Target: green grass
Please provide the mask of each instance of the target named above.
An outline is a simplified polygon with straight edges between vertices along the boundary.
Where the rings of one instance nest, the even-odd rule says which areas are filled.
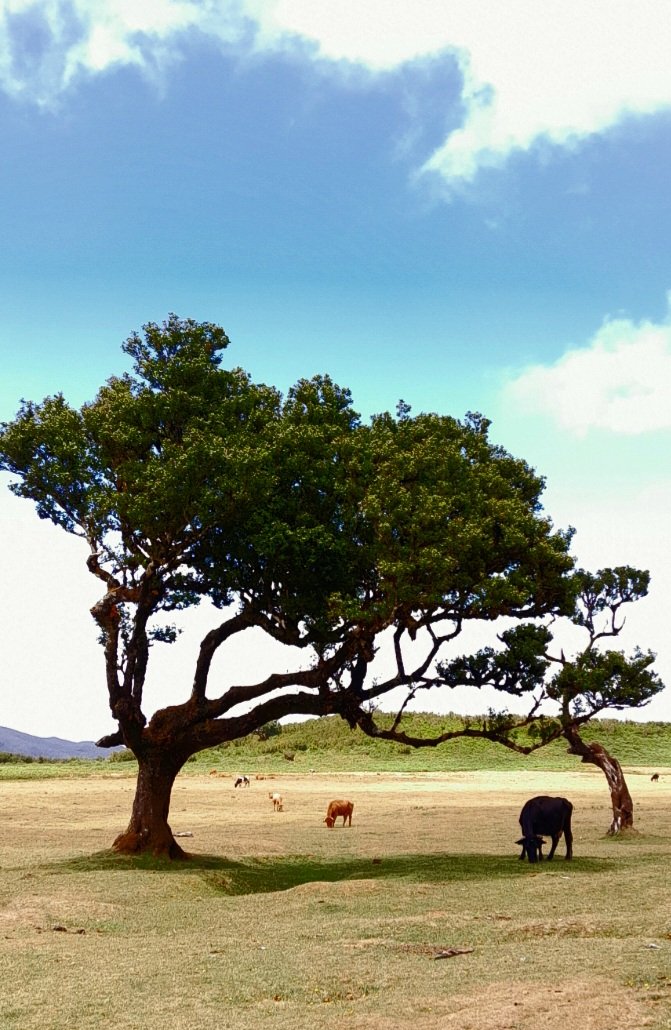
[[[503,747],[484,740],[457,739],[435,748],[417,748],[369,738],[357,729],[352,731],[339,716],[283,725],[280,733],[264,741],[254,735],[199,753],[185,767],[184,773],[199,772],[206,766],[233,774],[243,771],[266,772],[346,772],[369,771],[430,772],[543,770],[562,771],[575,769],[580,761],[567,753],[565,741],[557,741],[527,756],[517,754]],[[585,741],[597,740],[626,767],[671,767],[671,723],[594,720],[582,730]],[[0,779],[76,778],[85,775],[107,776],[134,775],[135,762],[120,760],[118,756],[107,760],[26,763],[22,761],[0,763]],[[463,727],[462,717],[417,713],[408,715],[403,725],[406,731],[418,737]]]

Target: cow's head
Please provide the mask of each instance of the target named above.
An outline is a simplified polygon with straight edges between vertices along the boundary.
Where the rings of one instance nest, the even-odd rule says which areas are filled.
[[[327,816],[324,820],[328,828],[333,828],[335,821],[335,817],[333,816]]]
[[[546,843],[544,838],[536,834],[521,838],[516,843],[522,847],[522,852],[519,858],[524,859],[525,854],[531,864],[542,859],[542,846]]]

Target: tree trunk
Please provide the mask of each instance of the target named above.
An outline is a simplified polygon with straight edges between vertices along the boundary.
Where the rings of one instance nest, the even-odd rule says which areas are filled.
[[[182,763],[161,752],[152,751],[139,757],[138,778],[130,823],[125,831],[118,836],[113,844],[113,849],[119,853],[132,854],[148,852],[156,856],[164,856],[173,859],[185,859],[189,857],[175,841],[168,820],[172,787]]]
[[[569,743],[569,753],[581,756],[581,762],[595,764],[604,772],[610,789],[613,817],[608,833],[612,835],[619,833],[621,829],[633,829],[633,802],[619,762],[607,752],[605,748],[597,742],[586,744],[581,738],[576,727],[571,726],[564,729],[564,735]]]

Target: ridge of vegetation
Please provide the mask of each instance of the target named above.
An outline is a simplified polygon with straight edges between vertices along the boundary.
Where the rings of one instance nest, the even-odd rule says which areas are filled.
[[[364,772],[452,772],[482,770],[503,771],[529,770],[568,771],[577,767],[578,759],[566,752],[566,742],[559,740],[528,756],[520,755],[484,740],[460,738],[443,745],[418,749],[368,737],[358,729],[351,730],[341,718],[336,716],[297,722],[269,724],[256,733],[199,753],[185,767],[184,774],[214,770],[224,773],[246,773]],[[584,727],[583,736],[587,742],[597,740],[626,767],[671,767],[671,723],[596,719]],[[36,777],[119,774],[124,768],[134,772],[136,764],[131,752],[119,751],[104,759],[89,760],[71,759],[63,760],[33,759],[25,756],[0,754],[0,779]],[[403,724],[416,736],[430,736],[443,731],[462,728],[474,719],[450,713],[444,716],[428,713],[408,713]]]
[[[286,724],[263,740],[255,735],[225,744],[198,756],[199,763],[214,761],[223,768],[235,771],[241,764],[280,767],[286,771],[291,762],[297,769],[313,768],[317,771],[406,771],[413,772],[527,769],[569,770],[576,767],[577,758],[567,753],[565,741],[559,740],[528,756],[521,755],[481,739],[458,738],[444,745],[419,749],[367,737],[359,729],[351,730],[338,716]],[[626,766],[671,765],[671,723],[643,723],[615,720],[594,720],[582,729],[585,741],[598,740]],[[457,730],[476,720],[452,714],[441,716],[430,713],[414,713],[404,716],[404,725],[415,736],[429,736],[452,729]],[[379,716],[381,724],[386,718]]]

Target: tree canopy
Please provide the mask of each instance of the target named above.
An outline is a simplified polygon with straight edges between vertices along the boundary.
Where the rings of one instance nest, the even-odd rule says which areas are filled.
[[[60,394],[22,405],[15,419],[0,430],[0,467],[17,477],[10,489],[35,503],[38,514],[86,541],[88,570],[101,581],[101,597],[92,610],[104,649],[109,708],[120,729],[106,743],[123,741],[142,761],[159,760],[175,774],[192,753],[248,733],[282,716],[338,714],[367,733],[403,740],[402,710],[392,728],[381,731],[374,720],[377,700],[398,686],[407,689],[404,705],[422,689],[494,685],[503,695],[530,696],[530,716],[521,720],[493,714],[468,731],[526,751],[606,708],[645,704],[662,686],[650,668],[654,656],[598,652],[600,637],[617,635],[620,605],[646,595],[648,574],[623,567],[592,574],[576,569],[570,553],[572,530],[556,530],[540,504],[545,481],[529,465],[490,441],[488,420],[474,413],[461,420],[428,412],[413,416],[405,403],[364,423],[353,408],[350,393],[325,375],[299,381],[285,396],[221,361],[229,340],[219,326],[171,317],[161,325],[150,323],[122,345],[133,371],[107,380],[93,401],[74,410]],[[222,613],[200,644],[185,702],[146,716],[142,700],[151,644],[175,635],[155,617],[198,604],[205,597]],[[255,683],[219,687],[211,673],[213,655],[231,638],[254,627],[304,656],[292,672],[279,671]],[[495,646],[461,658],[445,658],[445,650],[469,621],[493,623],[506,619]],[[587,644],[578,661],[551,655],[551,620],[569,618],[586,633]],[[381,679],[371,677],[371,664],[383,641],[393,654],[393,671]],[[557,715],[549,719],[540,708],[543,701],[553,701]]]

